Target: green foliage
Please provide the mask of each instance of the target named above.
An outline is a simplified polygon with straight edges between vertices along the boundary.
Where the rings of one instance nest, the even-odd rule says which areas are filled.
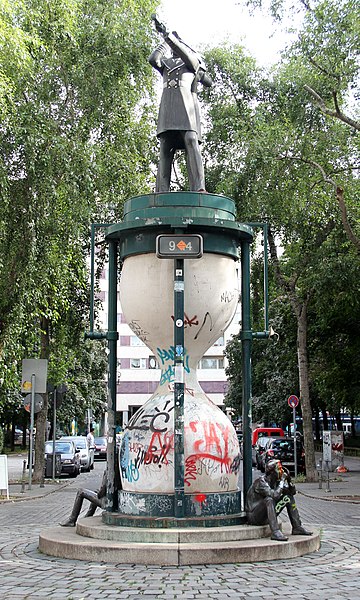
[[[150,0],[116,2],[111,0],[15,0],[2,2],[0,13],[0,111],[2,118],[0,129],[0,360],[0,410],[4,415],[8,395],[20,390],[21,358],[49,357],[49,380],[57,384],[70,381],[82,402],[87,393],[103,401],[103,392],[84,389],[84,383],[74,379],[74,361],[84,361],[88,351],[81,340],[89,313],[87,264],[91,222],[120,218],[123,202],[130,196],[149,190],[149,174],[154,140],[151,134],[152,98],[152,73],[147,61],[152,36],[150,16],[157,2]],[[46,321],[49,331],[48,348],[41,345],[43,325]],[[103,360],[99,361],[103,377],[106,371]]]
[[[206,162],[208,189],[235,198],[240,221],[269,221],[273,238],[273,275],[270,300],[270,322],[280,336],[276,345],[253,342],[253,418],[257,420],[290,420],[284,405],[289,394],[301,392],[300,374],[303,384],[309,379],[310,400],[313,406],[328,406],[331,411],[343,407],[359,407],[358,368],[358,326],[360,312],[357,300],[359,287],[360,207],[358,192],[358,158],[357,114],[351,98],[358,96],[358,64],[356,56],[359,45],[359,25],[355,2],[326,0],[314,3],[314,8],[307,6],[297,40],[284,54],[282,62],[269,74],[260,72],[237,46],[210,50],[205,58],[216,84],[204,101],[209,103],[209,131],[205,147],[210,149]],[[237,407],[241,394],[241,351],[239,341],[235,339],[228,347],[230,386],[227,401]],[[259,326],[259,277],[254,264],[253,310],[254,330]],[[285,2],[272,2],[273,14],[280,18],[284,13]],[[297,355],[300,331],[303,355]],[[307,310],[308,316],[304,323],[301,319]]]

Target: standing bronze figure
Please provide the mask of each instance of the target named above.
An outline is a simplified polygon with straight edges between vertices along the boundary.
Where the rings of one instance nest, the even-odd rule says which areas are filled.
[[[185,149],[190,191],[205,192],[205,181],[203,163],[199,145],[201,141],[200,113],[197,94],[197,88],[199,83],[207,87],[211,86],[212,82],[199,55],[181,40],[176,32],[168,33],[166,27],[153,16],[157,31],[162,34],[165,41],[150,54],[149,61],[152,66],[159,71],[163,78],[163,90],[159,113],[157,128],[157,133],[160,143],[160,156],[156,184],[156,192],[168,192],[170,188],[171,169],[176,149]],[[170,49],[172,54],[168,56]]]

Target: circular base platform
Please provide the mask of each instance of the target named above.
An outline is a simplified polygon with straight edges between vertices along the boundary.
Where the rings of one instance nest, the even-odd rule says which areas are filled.
[[[289,536],[288,542],[277,542],[270,539],[270,530],[268,526],[257,526],[241,525],[218,527],[203,527],[159,529],[154,528],[118,527],[105,525],[100,516],[78,520],[76,528],[53,527],[42,531],[39,537],[39,548],[41,552],[56,557],[96,562],[166,566],[206,564],[246,563],[298,557],[318,550],[320,546],[320,532],[315,530],[312,536]]]

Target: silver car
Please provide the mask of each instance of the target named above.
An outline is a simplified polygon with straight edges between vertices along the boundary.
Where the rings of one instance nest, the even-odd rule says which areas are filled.
[[[90,448],[88,444],[86,436],[69,436],[65,437],[61,437],[59,441],[74,441],[76,448],[80,455],[80,462],[82,471],[88,472],[94,468],[94,448]]]

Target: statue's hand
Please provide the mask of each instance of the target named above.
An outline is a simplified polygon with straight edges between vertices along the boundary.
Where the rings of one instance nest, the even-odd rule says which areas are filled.
[[[167,30],[165,25],[158,20],[155,14],[151,17],[154,22],[156,30],[164,36],[168,34]]]

